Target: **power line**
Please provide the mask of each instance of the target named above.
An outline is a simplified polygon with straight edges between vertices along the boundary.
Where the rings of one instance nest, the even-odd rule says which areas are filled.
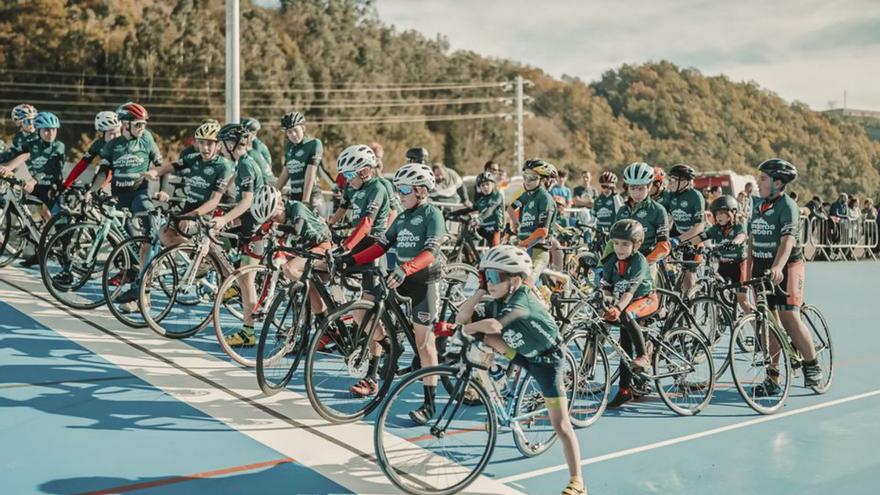
[[[194,80],[201,81],[212,81],[222,85],[223,78],[202,78],[194,79],[183,77],[174,78],[170,77],[125,75],[108,73],[104,74],[88,74],[76,72],[52,71],[40,71],[17,69],[3,69],[0,74],[8,73],[34,75],[45,75],[66,76],[80,78],[106,78],[133,79],[145,81],[156,80],[187,82]],[[386,86],[403,87],[422,87],[443,86],[457,84],[473,84],[474,81],[449,81],[425,83],[412,82],[408,83],[396,82],[350,82],[328,83],[314,83],[292,86],[306,88],[321,88],[326,87],[339,88],[364,86],[377,88]],[[491,85],[497,84],[492,82],[484,82]]]
[[[451,84],[432,86],[399,86],[348,88],[326,88],[300,89],[287,88],[243,89],[241,93],[279,93],[306,94],[314,92],[335,93],[371,93],[394,92],[416,92],[450,90],[461,90],[495,88],[502,88],[506,83],[473,83],[469,84]],[[0,86],[27,87],[89,89],[100,89],[122,91],[133,91],[142,92],[223,94],[225,89],[176,88],[164,86],[153,86],[146,88],[139,86],[119,86],[57,83],[43,83],[8,81],[0,81]]]
[[[322,126],[333,125],[363,125],[367,124],[380,125],[400,124],[404,123],[427,122],[462,121],[473,120],[507,119],[512,116],[508,113],[484,113],[486,114],[440,115],[432,116],[428,115],[398,116],[401,118],[370,120],[372,119],[354,120],[335,120],[307,121],[308,125]],[[184,127],[201,125],[201,121],[169,121],[158,119],[150,121],[149,126],[154,127]],[[94,125],[94,120],[64,120],[61,125]],[[262,127],[280,127],[280,123],[268,120]]]

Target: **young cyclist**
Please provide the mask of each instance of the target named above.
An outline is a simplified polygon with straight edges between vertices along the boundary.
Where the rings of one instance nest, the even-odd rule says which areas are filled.
[[[438,359],[432,326],[437,317],[438,307],[437,281],[441,270],[440,248],[445,232],[443,214],[428,201],[428,194],[435,185],[434,175],[430,167],[420,164],[406,164],[397,171],[393,180],[404,209],[382,238],[352,255],[345,255],[340,260],[340,270],[352,264],[363,265],[380,257],[392,246],[397,247],[398,265],[387,277],[388,288],[397,289],[398,293],[412,300],[412,320],[421,367],[438,365]],[[382,350],[377,341],[373,347],[373,356],[368,367],[368,376],[353,387],[352,392],[363,396],[375,394],[378,388],[376,378]],[[434,400],[437,383],[435,376],[424,383],[424,402],[416,409],[410,412],[410,419],[419,424],[426,424],[434,412]]]
[[[609,235],[613,244],[613,253],[604,261],[601,286],[606,295],[612,298],[614,302],[607,308],[603,316],[606,321],[621,323],[620,344],[628,354],[636,356],[634,361],[635,371],[650,370],[650,351],[646,346],[643,334],[636,320],[656,312],[659,306],[659,300],[655,291],[647,259],[639,250],[645,238],[645,229],[638,221],[631,219],[623,219],[615,223],[611,229]],[[616,396],[609,402],[608,407],[615,408],[633,399],[632,372],[621,360],[619,386]]]
[[[11,117],[13,122],[18,128],[9,147],[4,154],[0,154],[0,163],[4,163],[19,155],[13,153],[19,153],[26,142],[37,140],[39,136],[34,127],[34,120],[38,112],[36,108],[29,104],[21,104],[14,107],[11,112]],[[5,153],[10,153],[8,156]]]
[[[199,126],[196,130],[194,136],[198,153],[192,153],[172,162],[146,172],[146,178],[154,181],[171,172],[182,179],[185,198],[181,216],[202,216],[212,214],[216,209],[227,187],[234,170],[233,161],[219,153],[220,148],[219,137],[220,126],[212,121]],[[183,243],[186,239],[178,233],[175,226],[168,224],[160,232],[160,239],[163,245],[167,247]],[[236,145],[239,158],[246,150],[243,140]],[[162,191],[157,197],[162,201],[167,201],[168,195]]]
[[[290,198],[310,205],[318,169],[322,166],[323,154],[323,145],[319,139],[305,136],[305,118],[301,112],[291,112],[284,115],[281,120],[281,124],[289,141],[285,144],[284,161],[284,166],[275,184],[276,188],[280,190],[289,183],[290,187]]]
[[[471,335],[482,334],[484,343],[526,370],[539,385],[554,429],[560,439],[571,479],[561,494],[566,495],[587,494],[581,473],[579,443],[573,431],[568,414],[567,399],[564,382],[563,355],[559,340],[559,330],[554,320],[525,284],[525,280],[533,271],[532,261],[524,249],[513,246],[500,245],[490,249],[479,264],[484,284],[460,307],[456,320],[458,327],[463,333]],[[478,308],[485,296],[493,300]]]
[[[667,210],[672,220],[672,244],[676,245],[687,242],[700,246],[700,235],[704,232],[705,226],[704,220],[705,202],[703,196],[693,186],[696,173],[692,167],[682,164],[672,166],[668,175],[670,193]],[[687,298],[696,284],[696,276],[697,266],[688,266],[683,274],[681,292]],[[702,258],[699,254],[689,253],[684,256],[685,261],[701,262]]]
[[[32,178],[25,183],[24,187],[25,191],[36,196],[47,207],[40,212],[44,219],[48,219],[62,182],[62,171],[65,159],[65,145],[56,139],[60,121],[56,115],[50,112],[38,112],[32,123],[39,136],[37,140],[25,139],[19,147],[12,148],[9,153],[13,158],[9,164],[0,168],[0,175],[6,175],[11,173],[24,162]],[[19,264],[24,267],[30,267],[39,263],[39,256],[36,252]]]
[[[354,229],[340,247],[340,252],[361,249],[372,242],[369,238],[380,238],[386,231],[391,202],[383,185],[376,175],[376,158],[372,149],[365,145],[353,145],[345,149],[337,158],[337,170],[348,180],[342,203],[328,222],[332,225],[337,223],[350,211]]]
[[[607,232],[613,224],[616,216],[623,203],[623,199],[616,193],[616,185],[618,178],[612,171],[604,171],[599,178],[599,182],[601,191],[594,201],[593,212],[596,219],[596,225],[599,230],[603,232]]]
[[[742,282],[748,279],[748,274],[746,261],[747,235],[745,227],[737,219],[738,201],[733,196],[727,195],[717,198],[709,207],[715,223],[699,236],[703,240],[709,240],[718,251],[719,259],[718,274],[729,283]],[[750,311],[746,290],[742,288],[737,290],[737,299],[741,308],[746,312]]]
[[[63,183],[63,189],[68,189],[81,175],[88,167],[92,160],[100,155],[101,151],[106,144],[120,135],[121,124],[116,113],[112,111],[102,111],[97,114],[94,121],[95,129],[99,134],[82,157],[75,165]],[[106,186],[106,183],[101,186]]]
[[[533,271],[525,281],[527,285],[533,286],[541,272],[549,264],[549,242],[550,228],[553,222],[555,213],[555,204],[552,197],[543,185],[552,182],[556,169],[550,164],[540,159],[530,159],[523,165],[523,183],[524,191],[511,205],[508,209],[509,216],[514,224],[513,230],[517,233],[518,245],[528,251],[531,258]]]
[[[644,239],[639,250],[652,266],[652,272],[656,272],[655,263],[670,254],[671,248],[668,236],[668,216],[665,209],[648,196],[650,187],[655,177],[653,168],[645,163],[637,162],[629,165],[624,171],[624,181],[627,186],[628,199],[620,208],[616,220],[629,219],[636,219],[644,227]],[[610,249],[606,248],[605,255],[610,254]]]
[[[261,124],[257,119],[251,118],[244,118],[239,122],[249,133],[247,154],[258,164],[262,173],[265,183],[275,183],[275,178],[272,169],[271,153],[268,148],[261,140],[256,137],[261,128]]]
[[[662,206],[668,211],[669,207],[670,193],[666,186],[666,175],[663,169],[658,166],[653,166],[654,174],[650,189],[650,195],[653,200]]]
[[[760,199],[755,201],[749,227],[751,270],[752,277],[761,277],[768,271],[773,283],[783,289],[787,295],[778,292],[769,298],[769,304],[776,312],[780,322],[790,336],[804,360],[804,379],[807,387],[821,383],[823,376],[809,330],[802,323],[799,312],[802,303],[805,278],[803,253],[798,234],[800,212],[796,203],[785,192],[785,187],[797,177],[797,169],[790,163],[782,159],[774,158],[763,162],[758,166],[759,172],[758,187]],[[758,396],[770,396],[782,393],[778,383],[778,373],[768,367],[766,380],[753,392]]]
[[[468,208],[464,208],[452,213],[467,213],[476,212],[476,220],[478,225],[477,232],[490,248],[500,244],[500,237],[504,222],[504,197],[498,189],[495,176],[489,172],[482,172],[476,176],[477,198],[473,206]]]

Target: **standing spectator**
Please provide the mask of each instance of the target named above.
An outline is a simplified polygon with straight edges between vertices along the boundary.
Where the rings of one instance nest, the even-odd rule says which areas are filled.
[[[821,209],[822,202],[820,196],[813,196],[810,201],[807,202],[806,207],[808,209],[810,218],[820,217],[823,213]]]
[[[864,207],[862,210],[862,214],[866,221],[877,221],[877,210],[874,206],[873,200],[869,199],[865,199],[864,203]]]
[[[752,215],[754,200],[755,196],[754,189],[754,184],[750,182],[746,182],[744,189],[744,198],[742,202],[740,202],[740,211],[747,223]]]
[[[598,196],[597,190],[591,186],[592,176],[591,171],[584,171],[582,174],[582,184],[574,188],[573,196],[574,195],[573,201],[575,206],[580,207],[592,208],[595,200]]]
[[[435,163],[432,167],[436,182],[435,190],[428,195],[432,201],[444,203],[454,203],[459,202],[463,205],[469,207],[471,204],[468,198],[468,194],[460,175],[454,170],[440,163]]]
[[[706,208],[707,210],[709,205],[716,199],[722,195],[722,190],[720,186],[712,186],[708,188],[707,194],[705,197],[706,203]]]
[[[831,241],[838,244],[841,240],[841,232],[845,231],[846,225],[849,219],[849,210],[848,212],[849,196],[845,193],[841,193],[836,201],[830,205],[829,216],[832,222],[831,227]]]
[[[554,186],[550,188],[549,193],[555,198],[559,197],[563,199],[566,208],[572,205],[572,190],[566,186],[565,183],[567,179],[567,171],[563,170],[560,170]]]
[[[849,200],[848,206],[849,218],[852,220],[859,220],[862,215],[858,197],[854,196]]]

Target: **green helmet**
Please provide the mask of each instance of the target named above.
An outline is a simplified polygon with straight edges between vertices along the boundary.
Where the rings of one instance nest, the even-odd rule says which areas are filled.
[[[642,243],[645,238],[644,226],[636,220],[632,219],[624,219],[616,222],[611,227],[609,235],[611,239],[618,240],[623,240],[630,241],[634,243]]]
[[[711,203],[710,207],[710,211],[714,214],[720,210],[727,210],[733,212],[737,211],[739,207],[737,200],[733,196],[729,195],[724,195],[717,198]]]
[[[650,185],[654,179],[654,172],[653,167],[643,162],[636,162],[627,166],[624,172],[623,176],[625,184],[634,186],[645,185]]]

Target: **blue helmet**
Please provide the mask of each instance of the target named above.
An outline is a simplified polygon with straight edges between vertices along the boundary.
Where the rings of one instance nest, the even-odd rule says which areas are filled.
[[[60,120],[54,113],[48,112],[42,111],[44,112],[38,112],[34,120],[34,125],[36,129],[56,129],[60,128]]]

